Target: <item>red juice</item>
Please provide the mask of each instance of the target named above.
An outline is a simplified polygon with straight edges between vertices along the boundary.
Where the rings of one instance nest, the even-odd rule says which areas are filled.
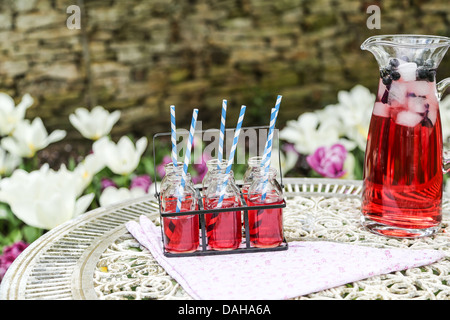
[[[208,245],[214,250],[231,250],[236,249],[240,246],[242,239],[241,211],[225,211],[219,212],[209,213],[205,215],[206,225],[206,229],[208,240]],[[223,199],[222,208],[231,208],[241,205],[235,202],[235,197]],[[218,198],[210,198],[206,200],[205,210],[209,210],[217,208]]]
[[[442,136],[435,82],[422,81],[400,82],[393,82],[390,86],[386,86],[380,81],[379,92],[372,116],[370,125],[364,165],[364,179],[362,201],[363,224],[370,228],[375,224],[376,232],[390,236],[399,237],[414,237],[426,234],[427,229],[433,230],[441,223],[442,187],[443,180],[442,159]]]
[[[199,219],[198,215],[182,215],[178,216],[164,217],[163,219],[164,241],[165,250],[172,253],[186,253],[196,251],[199,245]],[[164,202],[165,205],[164,212],[169,213],[176,212],[176,208],[177,198],[167,198]],[[181,212],[191,211],[191,209],[193,198],[188,198],[182,202]]]
[[[253,246],[262,248],[277,247],[282,243],[283,239],[282,212],[282,208],[272,208],[268,209],[249,210],[248,213],[249,224],[250,242]],[[254,198],[248,201],[248,206],[261,206],[258,201],[253,202]],[[279,205],[283,203],[283,201],[278,201],[276,202],[268,203],[265,205]]]

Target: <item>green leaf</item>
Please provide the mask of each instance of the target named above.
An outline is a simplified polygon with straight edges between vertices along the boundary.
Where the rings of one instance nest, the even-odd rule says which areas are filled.
[[[34,242],[36,240],[43,234],[43,230],[39,228],[34,227],[27,225],[25,225],[22,229],[23,239],[25,242],[30,243]]]

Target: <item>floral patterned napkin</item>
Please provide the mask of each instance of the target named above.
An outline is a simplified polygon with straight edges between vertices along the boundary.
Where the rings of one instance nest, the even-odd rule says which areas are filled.
[[[193,299],[214,300],[273,300],[286,299],[308,294],[374,276],[430,264],[443,258],[445,253],[436,250],[384,249],[325,241],[299,241],[289,242],[289,250],[279,251],[221,255],[178,257],[165,257],[162,249],[161,230],[145,216],[141,216],[139,222],[131,221],[126,224],[128,230],[140,244],[147,248],[156,260],[186,291]]]

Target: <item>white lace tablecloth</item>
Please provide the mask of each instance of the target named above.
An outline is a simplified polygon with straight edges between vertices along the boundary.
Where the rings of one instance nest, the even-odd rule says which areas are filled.
[[[152,198],[135,199],[110,208],[99,208],[50,231],[27,248],[9,269],[0,287],[0,299],[192,299],[184,290],[127,231],[124,224],[144,214],[156,223],[160,223],[157,204]],[[284,233],[287,241],[301,240],[334,241],[383,248],[406,248],[443,250],[447,257],[428,266],[377,276],[296,298],[301,299],[417,299],[450,300],[450,242],[449,227],[450,215],[449,200],[445,196],[442,229],[435,236],[417,239],[402,239],[388,238],[373,234],[360,226],[360,203],[361,181],[314,179],[283,179],[287,204],[283,212]]]

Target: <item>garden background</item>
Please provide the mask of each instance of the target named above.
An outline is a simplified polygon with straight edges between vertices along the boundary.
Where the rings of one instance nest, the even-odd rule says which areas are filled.
[[[0,8],[0,91],[4,93],[0,98],[0,130],[2,134],[0,195],[0,250],[19,241],[30,243],[47,230],[101,204],[100,197],[109,185],[122,193],[109,196],[115,200],[147,193],[154,171],[151,138],[155,133],[170,131],[169,105],[177,106],[177,127],[189,129],[192,108],[198,108],[203,129],[218,128],[222,98],[228,100],[228,117],[233,124],[243,103],[247,108],[244,126],[268,125],[270,111],[278,95],[284,96],[277,122],[285,143],[282,147],[285,174],[295,176],[326,175],[327,171],[311,170],[307,157],[323,144],[329,147],[341,141],[346,150],[337,150],[330,161],[340,162],[342,171],[334,177],[361,178],[361,157],[364,152],[364,140],[378,83],[379,71],[372,54],[360,50],[361,43],[368,37],[379,34],[411,33],[450,36],[450,7],[445,0],[394,0],[372,1],[346,0],[147,0],[1,0]],[[108,124],[99,135],[109,136],[107,141],[85,134],[89,130],[76,125],[75,113],[83,123],[80,108],[91,110],[98,105],[102,107],[92,125]],[[128,154],[128,167],[124,169],[115,163],[90,160],[95,142],[102,154]],[[66,23],[71,14],[66,11],[71,4],[81,8],[81,29],[69,29]],[[43,144],[30,146],[31,141],[20,147],[7,140],[18,139],[20,131],[41,138]],[[380,29],[368,29],[369,5],[380,7]],[[446,99],[441,108],[445,139],[450,135],[450,100]],[[436,76],[438,81],[450,75],[450,58],[446,55]],[[85,177],[75,190],[65,191],[63,185],[79,177]],[[0,277],[13,256],[11,249],[0,261]],[[33,122],[34,129],[7,127],[13,124],[17,127],[25,119]],[[12,103],[23,112],[8,118]],[[321,131],[320,125],[335,120],[335,125]],[[131,139],[120,144],[114,144],[125,136]],[[194,168],[201,177],[204,165]],[[12,153],[27,150],[12,160]],[[164,149],[158,156],[159,163],[166,154]],[[66,206],[67,216],[57,215]],[[15,173],[17,183],[11,187]],[[89,161],[97,164],[89,168]],[[45,182],[54,184],[47,188]]]

